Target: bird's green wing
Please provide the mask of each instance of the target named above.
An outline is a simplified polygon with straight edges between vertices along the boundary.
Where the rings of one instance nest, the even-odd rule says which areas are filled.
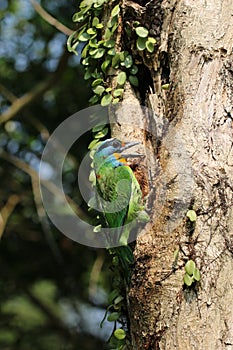
[[[130,167],[126,166],[121,166],[116,168],[110,167],[105,167],[99,174],[97,181],[97,189],[99,196],[100,205],[104,213],[104,216],[108,227],[119,227],[116,231],[116,239],[120,240],[120,236],[122,236],[121,243],[126,245],[130,229],[122,229],[122,227],[137,218],[139,212],[143,209],[142,202],[142,194],[138,183]]]
[[[132,184],[132,173],[131,169],[125,166],[121,166],[116,168],[107,167],[100,172],[97,181],[97,189],[102,209],[108,225],[110,227],[119,227],[123,225],[128,212],[128,208],[131,196]]]

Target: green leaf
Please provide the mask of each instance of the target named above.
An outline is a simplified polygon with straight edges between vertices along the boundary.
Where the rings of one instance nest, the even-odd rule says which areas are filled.
[[[129,78],[130,83],[134,86],[137,87],[138,87],[139,83],[138,78],[134,75],[130,75]]]
[[[103,48],[100,48],[96,49],[96,50],[92,55],[93,58],[97,59],[101,58],[104,54],[106,50]],[[91,55],[91,52],[90,53]]]
[[[143,51],[146,47],[146,38],[142,38],[140,36],[137,40],[136,44],[137,48],[139,51]]]
[[[93,133],[98,132],[102,130],[106,127],[106,124],[100,124],[96,125],[96,126],[92,128],[92,131]]]
[[[82,22],[85,18],[85,12],[87,12],[82,10],[78,12],[73,15],[72,20],[74,22]]]
[[[88,33],[84,32],[85,33],[81,33],[78,37],[79,41],[84,42],[89,40],[90,39],[90,35]]]
[[[199,269],[195,268],[193,273],[193,277],[196,281],[200,281],[200,277],[201,278]]]
[[[194,281],[192,277],[191,277],[187,274],[185,274],[184,277],[184,282],[187,286],[191,286],[191,285]]]
[[[104,129],[100,131],[95,135],[95,139],[99,139],[105,137],[108,133],[108,128],[104,128]]]
[[[156,43],[156,39],[152,37],[148,37],[147,41],[150,42],[155,45]]]
[[[112,10],[111,12],[111,16],[114,17],[118,15],[120,11],[120,7],[118,3]]]
[[[95,70],[92,74],[92,76],[94,79],[98,79],[101,78],[102,80],[102,73],[98,72],[96,68]]]
[[[160,87],[164,90],[168,90],[170,86],[170,84],[168,83],[164,84]]]
[[[112,17],[108,22],[107,24],[107,28],[112,28],[117,22],[118,24],[118,18],[117,17]]]
[[[126,335],[125,331],[122,329],[119,328],[114,331],[114,335],[118,340],[122,340],[125,339]]]
[[[96,146],[99,142],[99,140],[95,139],[93,140],[92,140],[88,147],[89,150],[90,148],[90,150],[95,148]],[[93,129],[92,130],[93,132]]]
[[[118,27],[118,22],[114,24],[112,28],[112,33],[116,32],[115,31]]]
[[[114,303],[115,305],[118,304],[123,300],[124,300],[124,297],[120,295],[114,300]]]
[[[107,318],[108,321],[112,322],[118,320],[118,319],[120,316],[121,315],[117,312],[114,312],[110,314]]]
[[[152,53],[154,52],[155,46],[153,43],[148,40],[146,42],[146,47],[149,52]]]
[[[97,43],[97,39],[92,39],[90,40],[89,41],[89,46],[92,48],[98,48],[99,46],[98,41]]]
[[[77,38],[77,33],[78,33],[77,31],[73,33],[68,37],[67,42],[67,48],[69,52],[74,52],[77,56],[78,54],[76,50],[77,45],[78,47],[79,41]]]
[[[121,54],[117,53],[116,54],[112,59],[112,66],[113,68],[117,68],[119,64],[120,60],[120,55]]]
[[[119,98],[114,98],[112,102],[113,105],[117,104],[120,100]]]
[[[91,78],[91,71],[90,70],[86,70],[85,74],[84,75],[84,80],[87,80]]]
[[[87,34],[91,35],[96,34],[96,30],[92,28],[88,28],[87,30]]]
[[[115,40],[111,40],[113,39],[105,41],[103,45],[108,48],[113,48],[115,44]]]
[[[78,7],[82,8],[91,7],[93,3],[93,0],[83,0],[80,4],[80,6]]]
[[[94,8],[101,8],[105,1],[106,0],[97,0],[94,4]]]
[[[147,29],[144,27],[140,26],[135,29],[137,35],[142,38],[146,38],[147,37],[149,33]]]
[[[193,210],[188,210],[187,214],[186,215],[189,219],[191,222],[195,222],[197,218],[196,212]]]
[[[192,276],[196,267],[196,265],[194,261],[193,260],[189,260],[185,265],[185,270],[188,275]]]
[[[118,266],[119,264],[119,257],[118,256],[114,256],[112,260],[113,267],[114,266]]]
[[[109,303],[112,303],[115,298],[119,295],[119,291],[116,289],[115,289],[111,291],[108,297]]]
[[[86,57],[88,58],[84,58],[82,61],[82,65],[87,66],[90,64],[90,57]]]
[[[108,52],[108,55],[113,56],[115,56],[116,53],[115,48],[110,48],[112,49],[108,50],[107,54]]]
[[[95,226],[93,230],[93,232],[100,232],[102,227],[101,223],[100,225]]]
[[[104,73],[105,73],[107,68],[109,65],[111,61],[111,60],[112,59],[108,58],[102,63],[101,68]]]
[[[103,82],[103,79],[99,78],[95,80],[94,80],[91,85],[93,87],[97,86],[98,85]]]
[[[91,97],[88,102],[92,105],[93,105],[99,102],[99,96],[97,95],[95,95]]]
[[[96,178],[95,171],[92,169],[90,172],[89,177],[89,181],[93,183],[94,182]],[[89,204],[89,202],[93,203],[93,199],[96,197],[91,197],[91,198],[88,202],[88,206],[93,206]],[[90,146],[90,144],[88,148],[91,149]]]
[[[113,98],[110,94],[107,94],[103,96],[101,100],[101,104],[102,106],[106,106],[110,104],[111,103]]]
[[[133,24],[134,28],[140,25],[140,22],[138,21],[134,21]]]
[[[128,51],[121,51],[119,55],[121,56],[119,56],[121,61],[124,62],[124,61],[128,54]]]
[[[106,87],[106,92],[109,92],[113,90],[111,89],[113,88],[109,87],[107,89]]]
[[[117,77],[117,83],[122,86],[123,85],[125,84],[126,80],[127,77],[125,71],[124,73],[123,71],[119,73]]]
[[[92,21],[92,26],[95,27],[99,24],[99,18],[98,17],[94,17]]]
[[[106,28],[104,35],[105,40],[107,40],[111,39],[112,33],[112,31],[108,28]]]
[[[117,89],[113,91],[113,95],[114,97],[118,97],[123,95],[124,89],[120,88],[118,89]]]
[[[126,57],[124,61],[124,64],[126,68],[130,68],[133,64],[133,59],[131,55],[130,55],[126,56]]]
[[[138,73],[138,67],[135,65],[134,64],[130,70],[130,73],[134,75]]]
[[[99,85],[97,86],[93,89],[93,92],[98,95],[102,95],[105,90],[105,88],[103,86]]]
[[[83,20],[85,20],[87,16],[87,12],[90,10],[91,6],[91,4],[83,6],[82,8],[80,3],[80,9],[82,9],[78,12],[74,14],[73,19],[74,22],[83,22]]]
[[[89,44],[88,44],[84,46],[82,50],[81,56],[82,58],[86,58],[89,50],[90,49]]]

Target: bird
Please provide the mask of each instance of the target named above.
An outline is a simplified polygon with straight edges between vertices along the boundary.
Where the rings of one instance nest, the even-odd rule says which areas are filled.
[[[149,222],[149,217],[144,209],[142,191],[133,171],[128,164],[126,158],[142,156],[138,154],[127,154],[123,152],[140,143],[132,141],[128,142],[124,142],[116,138],[111,138],[100,142],[95,151],[93,158],[93,164],[96,180],[96,195],[99,208],[103,215],[104,221],[104,225],[109,228],[115,228],[114,235],[112,238],[112,243],[119,246],[127,246],[130,233],[132,229],[136,226],[138,222]]]

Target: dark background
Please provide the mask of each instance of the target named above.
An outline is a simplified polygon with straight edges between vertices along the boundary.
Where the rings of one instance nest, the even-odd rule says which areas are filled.
[[[103,250],[95,250],[72,241],[56,229],[47,218],[42,205],[38,188],[38,171],[41,154],[51,132],[64,120],[74,113],[88,106],[90,91],[88,84],[83,80],[82,68],[79,64],[79,57],[67,52],[66,44],[67,36],[45,21],[35,10],[29,0],[0,0],[0,29],[1,33],[0,50],[0,112],[2,116],[10,112],[11,118],[0,125],[0,209],[1,213],[0,230],[0,349],[35,350],[53,350],[63,349],[70,350],[103,349],[108,348],[105,343],[111,332],[112,324],[106,321],[101,330],[99,326],[106,309],[111,282],[111,276],[108,260]],[[79,163],[86,151],[92,136],[91,131],[73,147],[64,174],[64,186],[68,194],[75,200],[78,205],[82,205],[76,181]],[[75,28],[71,18],[76,9],[77,2],[64,0],[45,0],[40,2],[41,6],[58,20],[72,30]],[[29,93],[31,97],[30,103],[26,103],[24,97]],[[20,106],[16,114],[14,106]]]

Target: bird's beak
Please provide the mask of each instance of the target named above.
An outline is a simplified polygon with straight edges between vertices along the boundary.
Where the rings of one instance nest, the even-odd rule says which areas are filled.
[[[120,152],[122,157],[127,158],[141,157],[144,155],[140,154],[131,154],[121,153],[128,149],[134,146],[141,144],[140,142],[127,142],[123,144],[122,145]]]

